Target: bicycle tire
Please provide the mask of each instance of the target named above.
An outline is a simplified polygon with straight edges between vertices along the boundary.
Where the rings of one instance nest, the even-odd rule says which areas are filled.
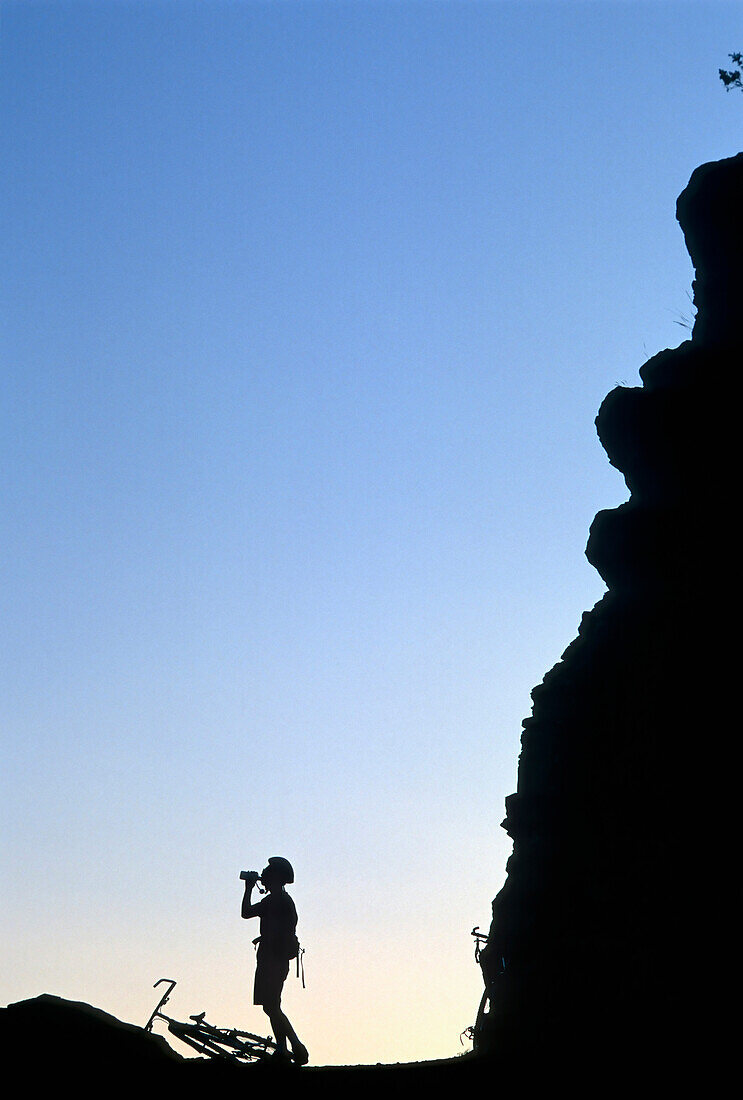
[[[176,1038],[201,1054],[213,1057],[230,1058],[228,1054],[217,1046],[213,1040],[196,1026],[183,1024],[177,1021],[173,1021],[168,1024],[168,1029]]]
[[[273,1040],[268,1038],[254,1035],[250,1033],[237,1031],[230,1031],[230,1040],[249,1050],[268,1054],[276,1050],[276,1045]]]
[[[220,1029],[204,1022],[197,1024],[187,1024],[176,1021],[172,1021],[167,1025],[172,1034],[201,1054],[226,1059],[233,1062],[259,1061],[269,1056],[269,1049],[275,1049],[275,1045],[269,1040],[259,1036]]]
[[[233,1047],[239,1053],[252,1058],[259,1057],[277,1049],[275,1043],[269,1038],[234,1029],[220,1028],[213,1025],[204,1020],[199,1025],[206,1033],[206,1037],[214,1043]]]

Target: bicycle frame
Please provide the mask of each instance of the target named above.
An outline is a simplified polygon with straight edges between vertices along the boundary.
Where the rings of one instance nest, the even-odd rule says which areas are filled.
[[[171,979],[161,978],[154,984],[154,988],[163,983],[167,983],[167,988],[161,997],[144,1028],[145,1032],[151,1032],[155,1020],[162,1020],[173,1035],[199,1053],[241,1064],[266,1060],[276,1048],[272,1039],[233,1029],[216,1027],[205,1020],[205,1012],[189,1017],[190,1023],[179,1021],[167,1016],[162,1010],[177,982]]]

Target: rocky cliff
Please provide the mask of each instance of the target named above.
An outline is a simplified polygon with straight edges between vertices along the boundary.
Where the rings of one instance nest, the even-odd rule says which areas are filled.
[[[514,841],[505,884],[493,903],[492,956],[506,961],[505,971],[491,964],[492,1004],[483,1050],[517,1051],[566,1063],[590,1057],[596,1068],[652,1062],[659,1070],[719,1064],[732,1037],[729,993],[739,987],[739,794],[735,784],[739,721],[737,711],[737,539],[733,527],[738,508],[738,398],[743,292],[743,154],[698,168],[677,202],[677,214],[695,269],[694,298],[697,314],[690,341],[652,357],[640,370],[641,387],[612,389],[601,405],[595,425],[609,460],[624,476],[631,496],[625,504],[595,516],[585,554],[607,583],[608,593],[582,620],[576,638],[533,693],[533,712],[524,722],[516,792],[506,800],[505,828]]]

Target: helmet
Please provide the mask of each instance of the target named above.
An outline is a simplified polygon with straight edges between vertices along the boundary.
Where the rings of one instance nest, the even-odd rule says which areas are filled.
[[[268,862],[268,866],[284,884],[290,884],[294,882],[294,874],[292,866],[286,858],[274,856],[269,858]]]

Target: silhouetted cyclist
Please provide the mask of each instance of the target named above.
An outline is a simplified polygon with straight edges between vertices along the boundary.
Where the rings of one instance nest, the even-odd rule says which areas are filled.
[[[255,871],[243,872],[241,876],[246,881],[241,913],[243,918],[260,917],[260,934],[257,952],[253,1002],[261,1006],[269,1018],[277,1050],[274,1057],[288,1061],[287,1040],[291,1046],[291,1059],[300,1066],[308,1062],[308,1052],[297,1036],[281,1007],[281,995],[284,982],[289,972],[290,960],[296,957],[299,947],[296,935],[297,916],[295,904],[284,888],[294,881],[294,873],[290,862],[282,857],[271,857],[260,875]],[[268,893],[253,905],[251,898],[253,888],[259,879]]]

